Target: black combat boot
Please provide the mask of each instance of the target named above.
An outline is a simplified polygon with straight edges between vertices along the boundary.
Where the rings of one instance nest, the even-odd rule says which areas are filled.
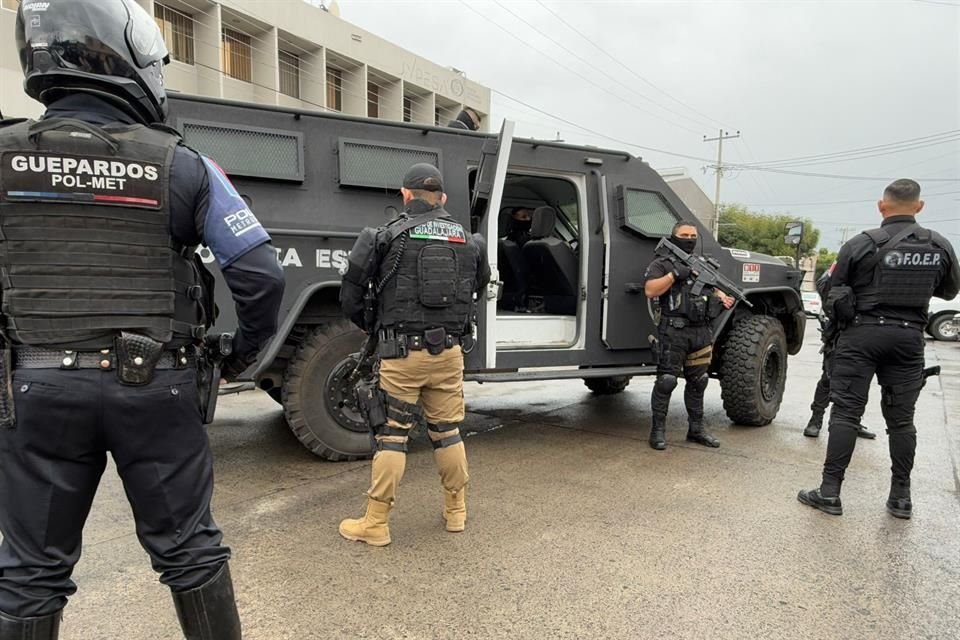
[[[652,423],[649,438],[650,447],[656,450],[662,450],[666,449],[667,445],[665,437],[666,421],[666,416],[654,414],[652,417]]]
[[[720,442],[705,430],[702,422],[690,422],[688,426],[688,432],[686,437],[687,441],[694,442],[708,447],[717,448],[720,446]]]
[[[809,490],[803,490],[799,492],[797,497],[800,502],[829,514],[838,516],[842,515],[842,504],[839,495],[833,496],[824,496],[821,491],[821,487]]]
[[[824,413],[822,412],[814,412],[811,417],[803,433],[804,436],[814,438],[818,437],[822,428]]]
[[[895,517],[902,519],[910,519],[912,515],[912,504],[909,480],[905,482],[892,479],[889,496],[886,505],[887,511]]]
[[[25,618],[17,618],[0,612],[0,640],[56,640],[59,636],[59,629],[62,616],[62,610],[45,616]]]
[[[224,564],[215,576],[202,586],[186,591],[172,593],[177,615],[186,640],[241,640],[241,625],[236,607],[233,588],[228,565]]]

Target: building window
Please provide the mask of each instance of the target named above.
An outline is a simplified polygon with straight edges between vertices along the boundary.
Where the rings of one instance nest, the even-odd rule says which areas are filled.
[[[194,22],[192,17],[184,13],[175,10],[157,2],[155,6],[155,19],[163,35],[164,41],[172,59],[188,64],[194,64]]]
[[[284,51],[280,51],[278,60],[279,66],[280,92],[294,98],[300,99],[300,58],[297,56]]]
[[[367,99],[367,116],[373,118],[379,118],[379,86],[373,81],[368,82]]]
[[[328,109],[340,112],[343,108],[342,98],[343,96],[342,86],[343,82],[343,71],[335,68],[328,68],[326,73],[327,83],[327,105]]]
[[[404,96],[403,101],[403,122],[412,122],[412,98]]]
[[[252,40],[251,36],[235,30],[224,27],[222,31],[222,59],[224,73],[230,77],[247,82],[252,82]]]

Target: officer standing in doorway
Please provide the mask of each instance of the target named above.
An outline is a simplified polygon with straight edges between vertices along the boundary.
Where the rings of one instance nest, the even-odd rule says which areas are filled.
[[[387,423],[378,428],[365,516],[340,522],[339,532],[344,538],[382,547],[391,543],[388,520],[405,467],[408,435],[423,414],[446,498],[443,515],[447,532],[463,532],[466,520],[465,492],[469,477],[464,445],[458,428],[464,417],[462,340],[470,336],[474,295],[482,293],[491,276],[484,248],[444,208],[447,199],[439,170],[430,164],[414,164],[402,178],[404,214],[384,227],[364,229],[351,252],[341,291],[343,313],[362,329],[377,336],[380,388],[385,396]],[[365,317],[364,295],[376,291],[376,318]]]
[[[687,440],[709,447],[719,447],[719,441],[706,431],[703,422],[704,392],[708,383],[708,370],[712,357],[713,331],[710,323],[720,312],[720,307],[731,308],[735,302],[734,298],[715,288],[706,287],[702,296],[691,295],[695,274],[671,254],[657,256],[646,269],[644,290],[648,299],[659,298],[661,313],[658,344],[659,354],[657,378],[652,393],[652,422],[649,440],[650,446],[658,451],[666,449],[666,420],[670,398],[680,376],[684,376],[686,383],[684,397],[688,418]],[[670,241],[688,254],[694,252],[698,239],[697,227],[690,223],[679,222],[672,228]]]
[[[52,0],[19,4],[15,36],[25,76],[25,92],[48,107],[41,121],[7,121],[0,124],[0,260],[5,383],[0,407],[0,640],[57,639],[62,611],[77,587],[70,577],[81,553],[81,533],[110,452],[132,508],[138,537],[162,583],[168,586],[186,639],[235,640],[242,637],[228,565],[230,553],[210,512],[213,483],[212,456],[203,423],[200,394],[216,393],[217,375],[205,389],[198,388],[198,364],[208,357],[200,347],[214,316],[212,280],[194,251],[202,243],[211,248],[234,298],[240,323],[222,374],[232,380],[250,364],[274,330],[284,280],[266,233],[216,164],[183,146],[177,133],[163,126],[167,108],[161,72],[169,57],[154,18],[131,0]]]
[[[815,438],[819,436],[822,426],[825,412],[829,404],[830,384],[834,352],[838,335],[838,329],[822,311],[818,317],[821,333],[822,375],[816,386],[814,397],[811,406],[811,417],[803,432],[804,436]],[[834,268],[835,263],[817,280],[816,287],[822,301],[823,306],[826,302],[826,291],[830,276]],[[876,434],[866,429],[863,425],[859,425],[857,433],[858,437],[866,439],[876,439]]]
[[[842,515],[840,489],[856,443],[858,429],[874,374],[881,386],[881,405],[888,432],[892,477],[886,509],[897,518],[911,518],[912,511],[910,484],[917,439],[914,417],[915,406],[924,382],[924,331],[931,296],[951,299],[960,289],[960,269],[952,245],[937,232],[921,227],[914,218],[923,208],[919,186],[914,180],[902,179],[889,184],[877,206],[883,218],[881,226],[858,235],[841,248],[835,268],[827,285],[827,314],[840,327],[830,384],[831,410],[827,451],[820,487],[798,492],[800,502],[833,515]]]

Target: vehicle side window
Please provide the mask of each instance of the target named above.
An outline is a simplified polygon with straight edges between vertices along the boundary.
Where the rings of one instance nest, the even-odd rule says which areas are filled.
[[[646,236],[669,236],[672,226],[681,219],[658,193],[636,189],[626,189],[621,186],[617,188],[618,208],[618,222],[621,227],[630,229]]]

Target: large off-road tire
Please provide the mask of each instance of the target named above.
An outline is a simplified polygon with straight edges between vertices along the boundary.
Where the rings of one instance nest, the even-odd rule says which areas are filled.
[[[585,378],[584,383],[595,395],[611,395],[623,392],[630,382],[632,376],[610,376],[608,377]]]
[[[719,374],[723,404],[728,417],[735,423],[750,426],[763,426],[769,424],[776,416],[782,400],[787,370],[787,342],[783,327],[779,320],[768,316],[753,315],[740,318],[729,332],[721,348],[721,358]]]
[[[955,341],[960,340],[960,322],[954,320],[955,312],[949,311],[934,316],[929,322],[928,327],[928,331],[936,340],[947,341]]]
[[[350,356],[360,351],[364,334],[348,322],[338,320],[317,327],[308,333],[287,367],[282,388],[282,402],[287,423],[298,439],[312,452],[322,458],[333,461],[348,461],[371,456],[371,442],[368,428],[354,405],[352,395],[341,383],[354,361]]]

